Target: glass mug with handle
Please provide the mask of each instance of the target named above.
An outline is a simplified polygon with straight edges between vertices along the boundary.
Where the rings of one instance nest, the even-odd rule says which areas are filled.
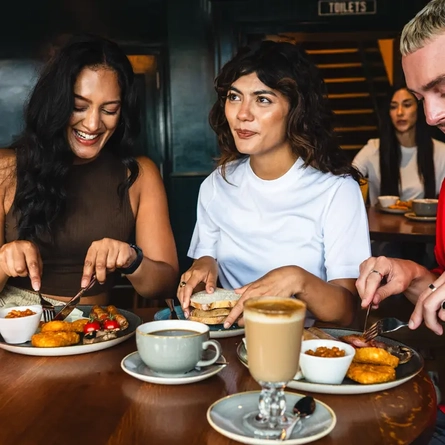
[[[299,366],[299,358],[303,334],[306,306],[302,301],[293,298],[273,297],[264,296],[248,299],[244,304],[244,317],[249,371],[253,377],[262,387],[257,410],[245,416],[243,422],[255,435],[270,438],[275,438],[279,436],[282,429],[289,425],[292,418],[292,413],[286,413],[286,403],[284,389],[287,384],[297,373]]]

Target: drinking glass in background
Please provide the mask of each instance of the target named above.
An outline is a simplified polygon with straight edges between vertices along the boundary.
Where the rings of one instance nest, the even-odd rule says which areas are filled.
[[[244,422],[256,435],[275,439],[289,423],[293,413],[286,413],[286,403],[284,389],[287,384],[296,374],[299,368],[299,359],[303,333],[306,310],[306,305],[301,301],[293,298],[271,297],[257,297],[247,300],[244,304],[244,317],[249,371],[253,377],[262,387],[257,411],[250,413],[244,418]]]

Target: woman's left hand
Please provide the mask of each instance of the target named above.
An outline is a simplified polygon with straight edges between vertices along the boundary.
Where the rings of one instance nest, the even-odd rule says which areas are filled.
[[[108,238],[103,238],[102,240],[94,241],[91,245],[87,252],[85,259],[81,283],[81,287],[87,287],[94,273],[98,282],[105,283],[107,273],[115,271],[118,268],[124,268],[129,266],[136,258],[137,254],[133,248],[128,243]]]
[[[297,266],[284,266],[271,271],[259,279],[238,289],[235,289],[235,292],[242,295],[227,317],[224,323],[224,328],[228,328],[239,318],[243,311],[244,302],[249,298],[261,296],[271,296],[290,297],[299,292],[298,285],[300,268]],[[244,326],[243,318],[238,321],[239,326]]]

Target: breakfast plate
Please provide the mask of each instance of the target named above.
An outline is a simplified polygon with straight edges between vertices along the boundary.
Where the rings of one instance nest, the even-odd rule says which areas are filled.
[[[424,222],[435,222],[436,220],[436,216],[419,216],[415,214],[417,213],[412,212],[411,212],[404,213],[404,216],[410,220]]]
[[[30,342],[19,344],[7,344],[0,335],[0,348],[11,352],[25,355],[38,356],[65,356],[83,354],[98,351],[112,347],[123,342],[134,335],[137,327],[142,323],[142,319],[133,313],[122,309],[118,309],[121,314],[126,317],[129,327],[124,331],[118,331],[117,338],[98,343],[88,344],[81,344],[69,346],[49,348],[41,348],[32,346]],[[75,308],[82,311],[84,318],[88,317],[93,306],[89,305],[79,305]]]
[[[290,388],[306,392],[311,392],[329,394],[341,394],[346,395],[371,393],[386,390],[400,385],[411,379],[421,371],[423,367],[423,359],[417,351],[412,350],[412,356],[408,363],[400,365],[396,368],[396,379],[390,382],[370,384],[367,385],[358,383],[346,378],[339,385],[314,383],[306,381],[304,378],[297,380],[291,380],[286,386]],[[336,338],[343,336],[354,334],[361,335],[361,332],[348,329],[324,328],[322,330]],[[248,368],[247,355],[247,351],[244,342],[240,342],[237,348],[237,354],[240,361]],[[390,345],[407,347],[406,345],[386,337],[376,337],[376,340],[384,342]]]
[[[244,333],[244,328],[239,327],[237,324],[233,324],[230,328],[226,329],[220,324],[216,325],[208,325],[210,330],[209,334],[210,338],[227,338],[245,334]],[[165,308],[155,313],[154,318],[155,321],[162,320],[168,320],[170,316],[170,308]],[[180,306],[174,306],[175,311],[179,319],[184,320],[185,318],[184,314]]]
[[[221,364],[215,364],[197,369],[197,368],[180,376],[161,376],[150,369],[142,360],[138,352],[135,351],[124,358],[121,362],[121,367],[125,372],[133,377],[145,382],[168,385],[176,385],[194,383],[204,380],[220,372],[226,365],[225,363]],[[225,356],[221,355],[219,359],[223,362],[226,362]]]
[[[210,406],[207,412],[207,419],[211,426],[222,435],[239,442],[247,444],[262,445],[277,444],[277,439],[271,439],[255,437],[252,431],[244,425],[243,418],[248,414],[258,409],[259,390],[250,392],[243,392],[225,397],[217,401]],[[327,435],[332,431],[336,424],[336,416],[333,410],[327,405],[316,399],[316,408],[313,414],[300,422],[301,427],[296,427],[285,443],[289,445],[296,445],[309,443],[317,440]],[[287,406],[293,406],[304,395],[286,392],[285,394]]]
[[[384,207],[379,204],[376,204],[376,209],[384,213],[395,214],[400,214],[402,215],[406,213],[408,209],[409,208],[399,209],[395,208],[395,209],[387,207]]]

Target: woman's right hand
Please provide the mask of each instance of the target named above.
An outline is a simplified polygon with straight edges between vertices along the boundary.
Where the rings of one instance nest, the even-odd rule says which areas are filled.
[[[43,265],[40,253],[37,245],[29,241],[19,240],[2,245],[0,249],[0,267],[8,277],[24,277],[29,276],[33,289],[36,291],[40,290]]]
[[[190,302],[190,298],[195,288],[201,283],[205,283],[205,290],[209,293],[213,293],[216,287],[218,271],[217,270],[217,262],[213,257],[205,256],[194,261],[194,262],[191,268],[181,275],[180,282],[178,289],[177,296],[184,311],[185,316],[187,317],[189,312],[188,309]]]

